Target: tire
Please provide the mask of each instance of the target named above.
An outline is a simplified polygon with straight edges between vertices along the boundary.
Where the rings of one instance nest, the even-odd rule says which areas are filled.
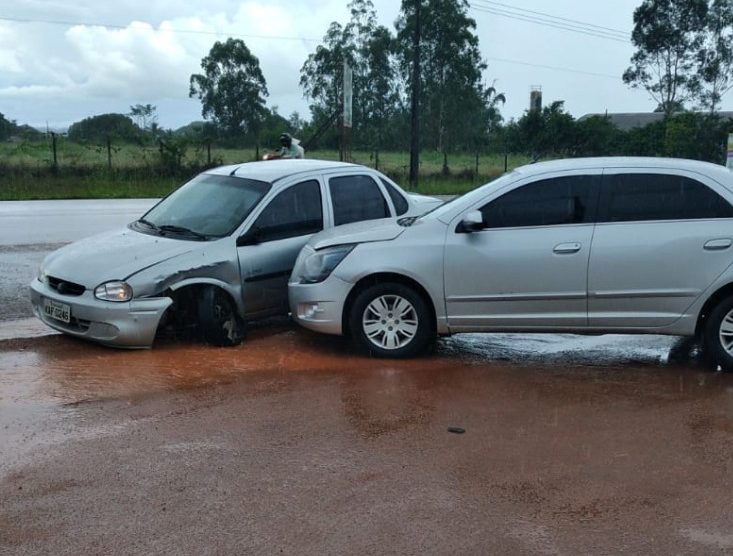
[[[244,326],[229,295],[218,287],[209,286],[202,291],[199,301],[198,312],[199,322],[203,338],[209,344],[222,347],[231,347],[241,344],[245,335]]]
[[[357,295],[350,309],[348,324],[350,335],[357,348],[374,356],[386,358],[402,358],[413,357],[424,352],[433,341],[435,337],[434,318],[428,304],[423,297],[410,287],[399,283],[382,283],[369,287]]]
[[[713,368],[719,366],[725,371],[733,371],[733,296],[723,299],[717,304],[706,320],[703,332],[703,353],[706,360]]]

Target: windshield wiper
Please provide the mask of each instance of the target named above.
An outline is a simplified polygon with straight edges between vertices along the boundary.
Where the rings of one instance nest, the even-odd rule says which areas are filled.
[[[159,231],[160,229],[157,225],[143,218],[140,218],[135,222],[143,224],[156,231]]]
[[[163,232],[168,232],[182,234],[190,235],[198,239],[203,240],[208,240],[209,236],[200,233],[185,227],[174,225],[162,225],[157,228]]]

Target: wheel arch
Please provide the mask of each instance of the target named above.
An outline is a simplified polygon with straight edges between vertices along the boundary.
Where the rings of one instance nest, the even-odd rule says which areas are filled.
[[[244,308],[241,293],[239,289],[226,282],[212,278],[202,277],[184,279],[171,285],[166,288],[172,292],[177,292],[184,289],[202,289],[209,286],[217,287],[226,293],[237,308],[240,317],[244,316]]]
[[[431,326],[435,332],[437,328],[437,315],[435,305],[433,300],[426,288],[415,279],[402,274],[391,272],[379,272],[361,278],[354,286],[349,293],[344,304],[342,315],[342,331],[345,336],[350,335],[348,323],[349,315],[354,302],[357,296],[367,288],[380,283],[389,282],[398,283],[413,288],[424,300],[428,305],[430,311],[431,321]]]
[[[698,315],[695,330],[695,334],[698,338],[702,334],[707,319],[719,302],[728,297],[733,296],[733,281],[721,287],[717,290],[707,299]]]

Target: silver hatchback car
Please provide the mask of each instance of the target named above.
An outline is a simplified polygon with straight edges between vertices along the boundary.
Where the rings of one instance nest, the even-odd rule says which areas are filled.
[[[607,158],[562,160],[522,167],[420,217],[348,226],[314,235],[300,254],[289,283],[291,312],[302,326],[328,334],[348,334],[358,346],[377,356],[404,357],[421,353],[436,336],[464,332],[650,333],[701,337],[711,362],[733,370],[733,173],[719,165],[676,159]]]
[[[287,281],[299,251],[314,233],[343,223],[399,216],[415,217],[442,203],[436,198],[407,194],[381,173],[359,165],[313,160],[286,160],[227,166],[204,172],[169,195],[126,229],[106,233],[70,244],[47,256],[31,286],[31,299],[35,314],[46,324],[64,333],[120,347],[150,347],[160,327],[200,331],[208,342],[217,345],[236,345],[242,340],[245,321],[287,312]]]

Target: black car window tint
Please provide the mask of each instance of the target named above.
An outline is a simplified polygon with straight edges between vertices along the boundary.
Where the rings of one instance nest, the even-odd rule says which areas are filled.
[[[270,241],[315,233],[323,229],[323,222],[321,192],[318,181],[312,180],[290,187],[277,195],[268,205],[258,217],[253,226],[253,230],[260,234],[260,241]]]
[[[608,196],[607,219],[612,222],[629,221],[705,219],[713,218],[733,218],[733,208],[724,198],[704,184],[687,177],[667,174],[612,174],[606,178],[610,191]]]
[[[390,216],[388,205],[376,182],[371,177],[364,175],[351,175],[349,176],[334,177],[329,180],[329,187],[333,204],[334,220],[334,225],[338,225],[365,220],[384,218]]]
[[[390,197],[395,208],[396,214],[398,216],[405,214],[409,209],[409,205],[407,201],[401,193],[390,183],[384,179],[380,178]]]
[[[599,179],[598,176],[569,176],[543,180],[524,185],[505,194],[481,208],[485,228],[526,227],[571,224],[581,223],[590,221],[591,217],[589,210],[595,189]]]

